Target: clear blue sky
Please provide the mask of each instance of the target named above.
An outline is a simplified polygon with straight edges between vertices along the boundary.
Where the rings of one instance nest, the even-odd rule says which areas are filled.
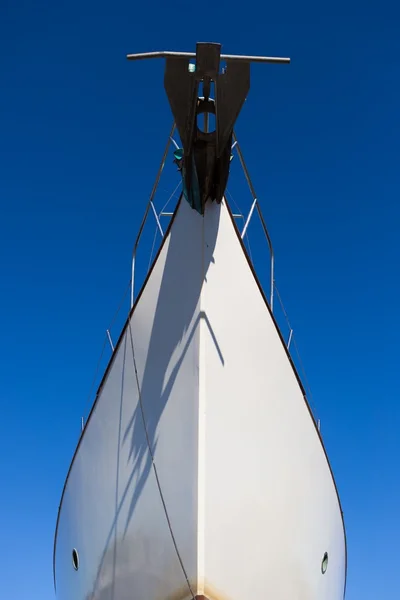
[[[400,12],[395,2],[340,2],[328,10],[323,2],[280,3],[221,1],[206,5],[186,2],[78,1],[65,2],[4,0],[0,4],[0,266],[0,340],[0,463],[1,597],[12,600],[53,599],[52,568],[53,533],[62,486],[79,433],[80,422],[107,327],[129,279],[131,249],[172,120],[163,90],[163,64],[129,64],[125,53],[160,49],[193,50],[197,41],[221,41],[226,53],[290,55],[291,66],[255,66],[252,70],[252,90],[236,127],[274,240],[277,258],[277,281],[295,331],[342,500],[348,537],[348,600],[400,599],[399,550],[400,521],[399,432],[400,427],[399,384],[400,142]],[[254,254],[263,249],[256,233],[251,247]],[[234,198],[247,207],[242,185]],[[158,199],[161,204],[171,187],[169,182]]]

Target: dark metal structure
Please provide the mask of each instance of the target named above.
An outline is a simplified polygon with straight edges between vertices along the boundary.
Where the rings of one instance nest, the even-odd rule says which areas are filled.
[[[127,55],[130,60],[161,57],[166,58],[164,84],[183,148],[175,153],[176,161],[182,174],[184,194],[191,206],[203,215],[205,203],[210,199],[221,203],[228,180],[234,126],[250,88],[250,62],[263,62],[288,63],[291,59],[283,58],[221,55],[221,43],[197,43],[196,53],[161,52]],[[210,121],[215,122],[215,128],[210,128]],[[227,65],[222,69],[221,61]]]

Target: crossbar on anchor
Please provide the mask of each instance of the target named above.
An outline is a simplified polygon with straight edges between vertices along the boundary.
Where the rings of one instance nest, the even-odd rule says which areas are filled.
[[[220,56],[221,60],[237,62],[256,63],[269,63],[290,64],[290,58],[286,57],[271,57],[261,56],[237,55],[221,54]],[[127,60],[138,60],[160,58],[195,58],[197,53],[190,52],[160,51],[151,52],[127,54]]]

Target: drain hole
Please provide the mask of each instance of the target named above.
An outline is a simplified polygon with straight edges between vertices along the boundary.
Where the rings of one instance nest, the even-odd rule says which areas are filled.
[[[79,569],[79,556],[77,550],[74,548],[72,552],[72,560],[73,566],[76,571]]]
[[[321,570],[322,574],[325,574],[328,566],[328,554],[329,553],[325,552],[322,561],[321,566]]]

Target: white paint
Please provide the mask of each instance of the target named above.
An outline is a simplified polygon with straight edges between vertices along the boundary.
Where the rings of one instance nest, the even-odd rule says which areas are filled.
[[[206,593],[211,600],[245,600],[255,597],[279,600],[342,600],[345,576],[345,541],[339,503],[323,447],[279,335],[248,264],[226,205],[207,204],[204,219],[183,201],[131,320],[134,343],[133,358],[128,327],[114,354],[112,364],[72,466],[61,507],[56,548],[57,597],[63,600],[184,600],[191,597],[170,533],[151,460],[142,419],[135,370],[136,365],[147,429],[163,495],[177,546],[194,593]],[[71,553],[76,546],[80,557],[79,572],[73,571]],[[330,553],[327,574],[320,573],[324,551]]]
[[[337,600],[343,597],[344,579],[344,540],[341,516],[334,485],[320,441],[284,347],[240,245],[227,210],[211,205],[207,214],[208,221],[219,220],[218,241],[207,275],[204,309],[222,351],[224,362],[215,359],[215,341],[208,335],[206,339],[206,379],[207,415],[206,456],[206,506],[205,575],[211,590],[219,590],[223,597],[236,599],[269,597],[270,592],[273,599],[324,600]],[[325,550],[329,553],[329,567],[325,576],[321,575],[321,563]]]

